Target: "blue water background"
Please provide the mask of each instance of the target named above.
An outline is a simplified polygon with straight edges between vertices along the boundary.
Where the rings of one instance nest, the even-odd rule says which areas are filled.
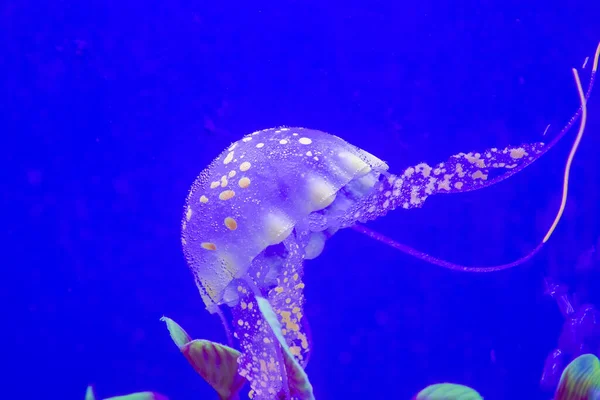
[[[545,2],[488,1],[348,2],[62,1],[9,0],[0,7],[2,59],[3,181],[3,272],[5,372],[2,390],[11,398],[82,399],[87,383],[95,384],[101,397],[153,389],[176,399],[216,399],[213,390],[197,376],[177,350],[159,319],[164,314],[176,320],[194,337],[225,341],[219,319],[206,312],[181,253],[180,224],[186,193],[198,173],[230,143],[255,130],[281,125],[310,127],[335,134],[387,161],[393,173],[423,161],[437,163],[456,153],[540,140],[549,123],[548,137],[558,132],[579,106],[571,68],[578,67],[586,87],[590,67],[580,70],[585,58],[592,56],[600,37],[600,7],[593,1]],[[542,277],[552,275],[573,284],[573,262],[599,236],[600,198],[600,85],[590,99],[588,128],[572,170],[572,194],[563,220],[544,251],[532,262],[509,271],[482,275],[452,273],[416,260],[352,231],[341,231],[332,238],[319,258],[306,263],[306,312],[313,329],[314,351],[307,370],[318,399],[407,399],[430,383],[449,381],[473,386],[488,399],[548,399],[537,387],[544,359],[555,346],[563,319],[554,303],[543,294]],[[532,249],[543,236],[558,205],[564,164],[574,132],[553,150],[517,176],[488,189],[465,194],[431,197],[422,209],[396,211],[369,226],[397,240],[448,260],[471,265],[509,262]]]

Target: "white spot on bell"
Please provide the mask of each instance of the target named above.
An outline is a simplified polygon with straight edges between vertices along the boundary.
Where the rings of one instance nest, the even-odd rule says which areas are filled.
[[[240,170],[240,171],[244,172],[250,169],[251,165],[251,163],[246,161],[246,162],[241,163],[239,168]]]
[[[231,153],[230,151],[224,160],[223,163],[226,165],[230,163],[233,159],[234,153],[232,150]]]

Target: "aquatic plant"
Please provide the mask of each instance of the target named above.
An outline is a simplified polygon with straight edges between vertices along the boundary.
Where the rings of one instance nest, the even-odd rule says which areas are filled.
[[[206,340],[198,339],[192,340],[185,330],[170,318],[164,317],[160,320],[165,322],[172,339],[198,374],[216,390],[221,400],[234,400],[239,398],[239,392],[247,381],[237,372],[240,352],[228,346]],[[293,358],[288,356],[285,361],[286,375],[288,379],[287,383],[292,396],[299,400],[309,400],[314,399],[313,389],[306,374],[302,368],[297,367],[297,363],[293,362]],[[278,393],[272,398],[285,398],[285,393]],[[273,368],[273,365],[265,365],[265,368]]]
[[[414,396],[412,400],[482,400],[483,398],[477,391],[467,386],[450,383],[440,383],[431,385],[422,390]]]
[[[583,354],[572,361],[563,372],[554,398],[556,400],[596,400],[600,399],[600,362],[597,356],[590,354]]]
[[[600,361],[597,356],[590,354],[583,354],[571,361],[565,369],[561,376],[560,381],[554,395],[553,400],[596,400],[600,399]],[[475,390],[467,386],[449,383],[442,383],[428,386],[413,397],[413,400],[480,400],[484,398]]]
[[[587,302],[577,301],[574,297],[574,293],[563,283],[549,277],[545,281],[545,293],[555,300],[561,313],[565,320],[559,337],[557,346],[546,358],[540,382],[541,387],[546,390],[551,390],[555,389],[566,365],[578,356],[587,353],[600,354],[600,312],[595,305]],[[600,259],[595,245],[581,254],[574,270],[582,272],[600,268]]]
[[[218,395],[220,400],[239,400],[239,392],[247,381],[237,372],[237,362],[240,352],[228,346],[202,339],[192,339],[176,322],[169,318],[163,317],[173,341],[191,365],[202,378],[214,388]],[[558,400],[596,400],[600,398],[600,362],[594,354],[583,354],[571,361],[562,374],[553,399]],[[412,400],[479,400],[484,399],[476,390],[467,386],[453,383],[439,383],[428,386],[413,396]],[[285,366],[288,370],[288,386],[295,399],[302,400],[314,399],[312,388],[307,376],[302,369],[294,369],[295,364],[288,361]],[[283,398],[284,393],[280,392],[274,399]]]
[[[203,339],[192,339],[186,331],[169,317],[163,317],[172,340],[193,368],[216,392],[220,400],[239,400],[239,395],[247,380],[239,374],[237,369],[240,352],[226,345]],[[600,400],[600,362],[594,354],[583,354],[571,361],[562,374],[553,399],[558,400]],[[484,399],[476,390],[467,386],[453,383],[437,383],[426,387],[413,396],[411,400],[479,400]],[[302,368],[297,368],[291,357],[287,358],[285,363],[288,388],[294,399],[303,400],[314,400],[313,389],[307,375]],[[154,392],[139,392],[126,395],[106,398],[103,400],[168,400],[167,396]],[[93,386],[88,386],[84,400],[97,400]],[[281,391],[271,398],[275,399],[284,399],[287,394]]]
[[[147,392],[138,392],[120,396],[116,396],[112,397],[104,398],[104,400],[169,400],[167,396],[154,392]],[[96,400],[97,398],[94,387],[90,385],[86,388],[85,400]]]

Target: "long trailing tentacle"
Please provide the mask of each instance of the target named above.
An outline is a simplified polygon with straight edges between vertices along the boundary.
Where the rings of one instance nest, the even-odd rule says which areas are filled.
[[[407,245],[398,242],[384,235],[374,231],[362,225],[356,225],[351,228],[383,243],[414,257],[429,263],[435,265],[448,269],[463,272],[493,272],[511,268],[524,263],[537,254],[544,244],[541,243],[529,253],[525,256],[513,262],[496,266],[491,266],[477,267],[461,265],[435,257],[415,249]]]
[[[220,319],[224,328],[229,346],[233,348],[233,337],[228,323],[222,310],[217,305],[216,312]]]
[[[573,145],[569,154],[565,168],[561,203],[556,217],[543,240],[542,243],[546,243],[552,234],[561,218],[565,208],[568,194],[568,189],[570,170],[574,157],[582,138],[585,127],[587,116],[587,99],[584,95],[579,76],[577,71],[574,67],[572,70],[580,98],[581,104],[581,121],[579,130]],[[600,55],[600,45],[599,43],[594,62],[593,73],[594,75],[597,68],[599,55]]]
[[[573,125],[577,118],[581,115],[580,127],[566,162],[563,181],[561,204],[553,222],[540,243],[530,252],[517,260],[510,263],[494,266],[473,267],[461,265],[437,258],[395,241],[362,225],[352,225],[353,229],[364,234],[389,245],[405,253],[435,265],[448,269],[465,272],[493,272],[508,269],[525,263],[538,253],[551,236],[563,214],[567,199],[570,170],[573,160],[582,138],[585,128],[587,117],[587,100],[591,92],[600,56],[600,42],[595,53],[588,91],[584,93],[577,69],[572,69],[581,105],[579,109],[559,134],[547,145],[537,152],[535,160],[525,163],[494,179],[485,182],[485,186],[489,186],[509,177],[533,162],[557,143]],[[477,186],[466,188],[461,188],[462,192],[482,188]]]

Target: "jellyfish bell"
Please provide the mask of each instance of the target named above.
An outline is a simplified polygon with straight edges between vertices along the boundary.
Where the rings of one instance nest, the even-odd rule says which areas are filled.
[[[439,193],[454,193],[480,189],[494,184],[518,172],[539,158],[563,136],[581,111],[581,126],[567,164],[561,209],[543,242],[547,241],[564,208],[569,167],[582,134],[586,115],[586,100],[592,85],[584,96],[575,70],[582,108],[550,145],[539,143],[468,153],[460,153],[433,167],[423,163],[405,170],[402,174],[393,175],[384,161],[336,136],[318,130],[286,127],[266,129],[247,135],[224,150],[196,179],[187,197],[182,224],[182,245],[188,263],[193,273],[202,298],[208,310],[221,316],[227,329],[227,324],[219,306],[225,305],[231,308],[235,334],[243,351],[238,361],[241,375],[249,380],[256,399],[268,399],[282,392],[288,398],[291,394],[287,385],[285,360],[290,359],[299,366],[305,367],[310,350],[310,342],[303,314],[303,260],[317,257],[323,249],[326,240],[339,229],[351,227],[415,256],[448,268],[468,269],[425,255],[382,236],[357,223],[379,218],[394,209],[421,207],[428,196]],[[504,171],[503,175],[489,180],[489,172],[493,169]],[[592,72],[592,83],[598,63],[599,45]]]
[[[375,179],[363,179],[369,174],[377,176],[388,167],[375,157],[335,136],[311,129],[283,127],[264,130],[248,135],[228,148],[197,178],[188,195],[182,227],[182,243],[187,259],[203,289],[203,297],[207,299],[209,308],[221,303],[227,286],[234,280],[243,279],[251,272],[259,287],[274,280],[288,249],[284,242],[294,232],[295,240],[301,242],[303,255],[313,259],[321,252],[326,230],[332,224],[308,217],[336,203],[332,209],[339,210],[339,205],[348,201],[347,196],[336,204],[341,189],[347,186],[358,192],[374,185]]]
[[[185,255],[195,277],[202,297],[210,312],[219,313],[219,305],[232,307],[233,323],[237,336],[245,350],[240,359],[241,372],[250,382],[257,395],[266,397],[285,389],[286,380],[277,377],[285,375],[282,352],[289,353],[301,366],[306,364],[310,347],[306,325],[303,321],[303,260],[319,256],[327,238],[339,228],[339,219],[353,202],[373,191],[380,175],[389,168],[381,160],[335,136],[316,130],[283,127],[264,130],[246,136],[226,149],[197,179],[188,195],[182,226],[182,242]],[[256,360],[265,362],[266,371],[256,370]],[[323,209],[333,210],[326,217]],[[277,342],[283,344],[279,349],[272,344]]]

